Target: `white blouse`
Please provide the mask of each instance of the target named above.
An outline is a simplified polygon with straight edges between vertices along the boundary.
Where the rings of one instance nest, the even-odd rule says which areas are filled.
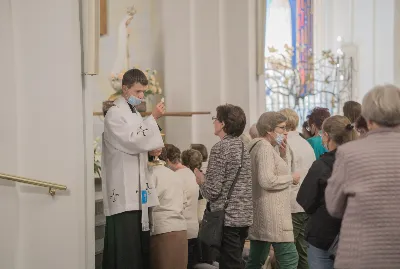
[[[186,205],[186,201],[180,177],[171,170],[163,166],[155,166],[149,168],[157,189],[158,197],[160,204],[153,208],[152,214],[153,220],[153,230],[152,235],[162,234],[170,232],[187,230],[186,220],[184,216],[184,209]]]
[[[180,181],[183,187],[187,200],[187,205],[184,211],[184,216],[187,223],[187,227],[188,239],[197,238],[199,229],[198,214],[198,207],[199,187],[196,181],[196,178],[193,172],[188,168],[183,168],[175,171],[180,177],[181,181]]]

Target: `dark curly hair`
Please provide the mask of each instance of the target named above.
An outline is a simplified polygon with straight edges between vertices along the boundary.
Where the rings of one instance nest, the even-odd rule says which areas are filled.
[[[366,132],[368,132],[369,131],[367,123],[364,117],[363,116],[359,116],[356,120],[355,122],[355,126],[356,130],[360,132],[362,130]]]
[[[181,161],[181,153],[180,149],[175,146],[171,144],[165,144],[165,146],[160,156],[159,157],[161,160],[166,161],[168,160],[174,164],[182,162]]]
[[[196,150],[200,152],[202,156],[202,161],[205,162],[208,160],[208,153],[207,149],[204,144],[191,144],[191,149],[192,149]]]
[[[182,152],[182,157],[181,155],[182,160],[182,164],[189,168],[190,170],[194,171],[195,167],[196,168],[200,170],[202,165],[203,156],[202,155],[199,151],[193,149],[189,149]]]
[[[165,145],[162,149],[162,151],[160,155],[159,154],[159,159],[166,162],[168,158],[167,157],[167,149],[166,151]],[[151,161],[155,158],[151,158],[151,159],[148,160]]]
[[[331,115],[328,108],[316,107],[315,107],[307,117],[310,128],[313,124],[319,129],[317,130],[321,130],[322,129],[322,125],[325,119],[329,118]]]
[[[148,80],[146,76],[141,70],[137,69],[131,69],[126,72],[125,72],[123,76],[122,83],[123,86],[127,86],[128,89],[132,87],[134,84],[138,83],[144,86],[147,86],[148,84]]]
[[[222,105],[217,107],[216,112],[217,110],[217,115],[216,117],[219,122],[224,123],[224,125],[223,129],[226,134],[231,136],[238,137],[242,134],[245,128],[246,124],[246,116],[242,108],[229,104],[225,104],[227,105]]]
[[[361,109],[362,107],[360,103],[353,101],[348,101],[344,103],[343,110],[344,116],[345,116],[349,119],[351,123],[353,123],[358,119],[361,114]]]

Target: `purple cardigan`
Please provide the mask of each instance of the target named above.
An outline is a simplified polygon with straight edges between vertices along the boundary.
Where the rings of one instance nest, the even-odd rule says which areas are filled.
[[[328,182],[325,195],[327,209],[332,216],[343,218],[337,255],[335,262],[335,268],[345,269],[392,268],[400,268],[400,166],[400,128],[381,128],[369,132],[366,137],[339,147],[332,175]]]

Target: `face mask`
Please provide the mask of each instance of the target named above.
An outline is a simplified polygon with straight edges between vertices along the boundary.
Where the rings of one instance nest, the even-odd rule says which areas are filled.
[[[281,145],[285,138],[286,137],[282,134],[276,133],[276,135],[277,135],[275,139],[278,145]]]
[[[140,99],[134,96],[130,96],[128,100],[126,101],[133,106],[136,106],[142,103],[142,99]]]

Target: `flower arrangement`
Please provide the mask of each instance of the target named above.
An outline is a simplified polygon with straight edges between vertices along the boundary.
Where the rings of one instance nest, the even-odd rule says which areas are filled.
[[[98,137],[93,141],[94,153],[94,174],[98,176],[99,177],[101,177],[101,158],[100,143],[100,137]]]
[[[145,97],[156,94],[161,94],[162,90],[156,78],[157,71],[147,68],[144,73],[147,77],[148,81],[148,86],[145,92],[144,93]],[[122,70],[121,72],[117,74],[111,73],[110,80],[111,84],[113,88],[116,92],[110,98],[110,99],[114,99],[122,94],[122,80],[124,73],[128,70]]]

